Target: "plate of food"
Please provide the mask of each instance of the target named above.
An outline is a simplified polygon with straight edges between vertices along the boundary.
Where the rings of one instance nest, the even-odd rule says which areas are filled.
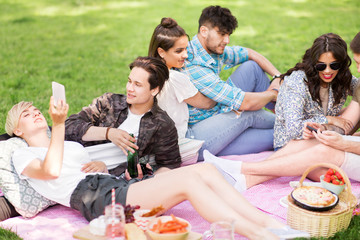
[[[159,206],[154,208],[150,210],[146,209],[139,209],[134,212],[135,223],[143,230],[146,231],[147,226],[150,221],[151,220],[157,217],[158,214],[164,211],[164,209],[162,205]]]
[[[312,186],[303,186],[299,187],[292,191],[291,196],[296,204],[301,207],[308,210],[315,211],[326,211],[331,209],[335,207],[338,203],[339,199],[337,195],[324,188],[320,187]]]
[[[175,217],[172,213],[171,216],[161,216],[154,219],[150,221],[147,227],[147,232],[152,240],[183,240],[187,239],[189,234],[191,231],[191,224],[187,221],[184,219],[177,217]]]

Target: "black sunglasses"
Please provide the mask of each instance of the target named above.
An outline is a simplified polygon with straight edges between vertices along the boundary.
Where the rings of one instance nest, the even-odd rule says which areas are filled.
[[[315,69],[318,71],[322,71],[326,69],[327,65],[328,64],[322,63],[318,63],[315,65]],[[336,70],[340,69],[341,65],[339,62],[333,62],[329,64],[329,65],[332,70]]]

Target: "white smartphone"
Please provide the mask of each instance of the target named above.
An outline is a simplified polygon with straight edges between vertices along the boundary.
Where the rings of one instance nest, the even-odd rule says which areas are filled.
[[[65,104],[66,102],[65,93],[65,89],[64,85],[61,84],[53,81],[52,84],[52,89],[54,100],[54,106],[56,106],[58,101],[59,100],[63,100]]]

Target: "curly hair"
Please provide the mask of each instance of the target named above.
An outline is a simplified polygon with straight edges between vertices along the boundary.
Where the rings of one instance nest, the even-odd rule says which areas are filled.
[[[333,33],[328,33],[322,35],[314,40],[312,47],[306,50],[301,62],[297,63],[293,68],[289,69],[286,73],[281,75],[281,79],[283,80],[285,76],[289,76],[293,71],[301,70],[305,72],[307,80],[304,79],[307,83],[309,90],[313,100],[317,102],[321,105],[320,94],[320,86],[321,80],[318,72],[315,68],[315,66],[318,62],[318,60],[323,53],[330,52],[332,53],[337,62],[339,62],[341,66],[336,76],[333,80],[330,85],[333,91],[335,102],[335,104],[338,104],[343,96],[350,94],[350,89],[352,77],[349,67],[351,64],[351,60],[347,53],[347,45],[345,41],[338,35]]]
[[[204,26],[208,26],[212,28],[217,27],[219,28],[220,32],[228,34],[232,34],[233,31],[237,28],[238,24],[237,19],[232,15],[230,10],[227,8],[223,8],[219,6],[211,6],[204,8],[201,15],[199,19],[199,25],[198,32],[200,32],[200,27],[206,25]]]

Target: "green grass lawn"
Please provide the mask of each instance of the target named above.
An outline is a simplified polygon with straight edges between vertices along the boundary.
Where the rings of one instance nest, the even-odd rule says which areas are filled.
[[[127,66],[135,57],[146,54],[152,32],[162,17],[169,16],[175,18],[191,37],[197,33],[197,22],[202,9],[211,4],[218,4],[230,8],[238,20],[239,26],[232,36],[230,45],[242,45],[256,50],[269,58],[282,73],[294,65],[299,60],[315,38],[326,32],[335,32],[342,36],[348,43],[360,29],[360,0],[354,0],[288,0],[196,1],[190,0],[176,1],[154,0],[150,1],[72,0],[59,1],[55,0],[0,0],[0,132],[4,132],[4,125],[7,112],[12,105],[22,100],[33,101],[47,116],[48,100],[51,94],[51,80],[65,84],[67,100],[70,105],[70,114],[78,112],[82,107],[91,103],[92,99],[106,92],[125,93],[125,85],[129,71]],[[224,78],[231,74],[232,70],[223,72]],[[354,74],[359,76],[354,66],[352,67]]]
[[[181,1],[161,0],[124,1],[114,0],[0,0],[0,133],[4,133],[4,125],[7,111],[16,103],[22,100],[33,101],[35,106],[41,109],[47,118],[48,101],[51,94],[51,82],[56,81],[65,85],[67,101],[70,105],[69,114],[76,113],[83,107],[91,103],[92,99],[106,92],[125,93],[125,85],[129,71],[128,64],[137,56],[146,54],[152,32],[162,17],[174,17],[191,37],[197,33],[197,22],[202,9],[207,6],[217,4],[230,8],[238,20],[239,26],[232,36],[230,45],[240,45],[255,49],[267,57],[283,73],[300,60],[306,49],[310,47],[314,39],[323,33],[332,32],[339,34],[348,44],[360,29],[360,0],[233,0],[225,1],[185,0]],[[232,73],[233,69],[222,73],[224,79]],[[359,76],[353,63],[351,69],[355,76]],[[359,232],[360,224],[358,223],[352,228]]]
[[[0,228],[0,239],[3,240],[20,240],[23,238],[21,238],[14,232],[10,229],[4,229]]]

